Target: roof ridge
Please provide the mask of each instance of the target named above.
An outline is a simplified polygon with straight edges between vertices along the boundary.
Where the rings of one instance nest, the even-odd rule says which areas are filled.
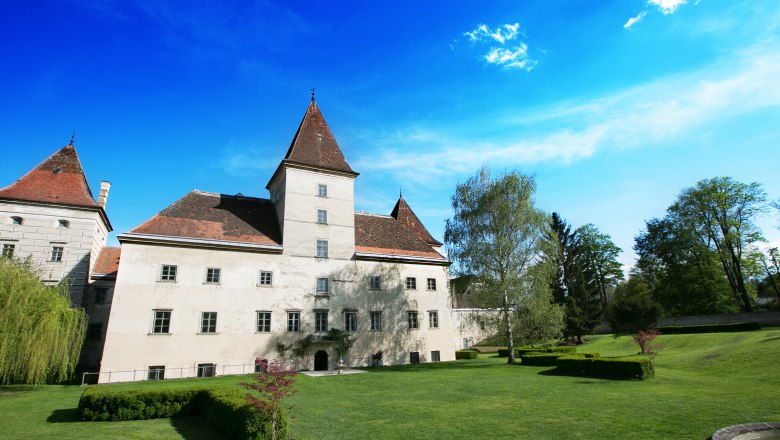
[[[378,217],[387,218],[392,218],[392,216],[383,214],[372,213],[364,211],[355,211],[355,214],[358,215],[362,215]]]

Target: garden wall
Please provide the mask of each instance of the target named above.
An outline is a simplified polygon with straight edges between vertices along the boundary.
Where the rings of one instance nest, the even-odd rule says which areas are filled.
[[[696,325],[719,324],[725,324],[745,322],[757,322],[764,326],[780,326],[780,311],[757,311],[759,312],[708,315],[698,315],[692,316],[670,317],[662,319],[658,326],[675,326]],[[612,331],[608,323],[603,322],[594,329],[595,334],[611,333]]]

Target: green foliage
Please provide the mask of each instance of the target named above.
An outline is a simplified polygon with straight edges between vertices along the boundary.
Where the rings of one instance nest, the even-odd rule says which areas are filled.
[[[654,369],[651,359],[647,357],[611,358],[581,354],[563,356],[558,358],[556,371],[565,374],[570,374],[622,379],[645,379],[654,377]]]
[[[336,328],[331,328],[328,333],[326,339],[337,343],[334,348],[336,352],[340,359],[343,359],[347,354],[353,345],[355,341],[346,331]]]
[[[193,414],[202,414],[214,428],[238,439],[263,439],[270,438],[270,420],[247,403],[244,393],[235,388],[179,388],[128,390],[116,391],[109,387],[92,387],[83,392],[78,405],[82,419],[86,421],[114,421],[143,420],[181,416]],[[280,422],[285,433],[287,428],[285,417],[280,417]]]
[[[721,324],[699,325],[677,326],[668,326],[658,327],[658,330],[663,334],[686,334],[705,333],[728,332],[738,332],[759,330],[762,328],[759,322],[744,322],[742,323]]]
[[[446,222],[445,237],[450,258],[456,263],[457,272],[473,276],[475,282],[471,300],[476,307],[500,309],[499,313],[493,323],[499,333],[506,333],[508,342],[512,344],[513,321],[520,322],[531,309],[540,314],[547,312],[558,313],[555,307],[547,307],[541,310],[527,307],[534,304],[549,303],[553,301],[549,289],[549,279],[553,274],[553,268],[545,261],[540,261],[539,256],[548,251],[549,244],[545,239],[549,234],[547,214],[534,206],[534,196],[536,185],[534,178],[517,172],[509,172],[497,178],[492,177],[488,169],[482,168],[477,175],[458,185],[452,199],[454,217]],[[537,334],[553,334],[560,331],[560,320],[554,318],[549,320],[534,318],[534,325],[523,338],[535,338]]]
[[[475,350],[457,350],[455,353],[455,357],[457,360],[464,359],[476,359],[478,358],[479,352]]]
[[[67,283],[56,286],[47,286],[42,283],[30,260],[21,261],[13,258],[0,258],[0,384],[18,383],[35,384],[64,381],[72,374],[77,363],[87,324],[87,316],[82,310],[71,308]]]
[[[519,356],[521,360],[521,365],[532,366],[555,366],[558,358],[567,354],[563,353],[551,353],[531,352]]]
[[[630,334],[635,334],[642,330],[647,330],[655,327],[662,317],[663,310],[660,304],[647,294],[638,293],[638,294],[627,295],[618,297],[609,304],[606,316],[607,320],[615,333],[623,332]]]
[[[563,354],[574,353],[578,350],[576,346],[561,346],[549,345],[551,346],[529,347],[521,347],[516,349],[517,355],[523,355],[533,353],[561,353]]]

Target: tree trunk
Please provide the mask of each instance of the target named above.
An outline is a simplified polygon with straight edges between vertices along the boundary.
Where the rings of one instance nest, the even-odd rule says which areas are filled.
[[[514,353],[513,336],[510,317],[509,315],[510,311],[508,301],[508,297],[505,289],[504,294],[504,300],[503,302],[505,318],[505,324],[507,329],[508,347],[508,364],[516,364],[515,356]]]

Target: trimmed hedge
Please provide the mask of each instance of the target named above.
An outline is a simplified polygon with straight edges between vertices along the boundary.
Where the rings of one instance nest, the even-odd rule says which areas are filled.
[[[522,365],[531,366],[555,366],[558,358],[565,355],[564,353],[549,353],[532,352],[520,355],[521,363]]]
[[[531,353],[575,353],[577,348],[576,346],[565,346],[543,345],[545,346],[531,347],[522,347],[514,349],[516,357]],[[498,349],[498,357],[508,357],[508,348]]]
[[[616,358],[604,358],[591,354],[578,354],[563,356],[558,358],[556,371],[565,374],[585,375],[601,377],[627,379],[639,379],[641,380],[654,377],[654,369],[651,360],[646,357]]]
[[[271,420],[247,403],[244,392],[236,388],[176,388],[160,390],[140,390],[114,391],[107,387],[88,388],[82,395],[78,405],[83,421],[106,421],[139,420],[180,416],[192,414],[202,414],[214,428],[235,438],[249,440],[266,439],[271,437]],[[279,428],[283,434],[282,438],[286,438],[287,422],[284,411],[280,410]]]
[[[455,352],[455,356],[456,360],[465,359],[476,359],[478,358],[478,354],[479,352],[475,350],[458,350]]]
[[[735,332],[760,330],[762,328],[760,323],[756,322],[741,322],[743,323],[720,324],[698,325],[676,326],[668,326],[658,327],[657,330],[663,334],[687,334],[702,333],[725,332]]]

